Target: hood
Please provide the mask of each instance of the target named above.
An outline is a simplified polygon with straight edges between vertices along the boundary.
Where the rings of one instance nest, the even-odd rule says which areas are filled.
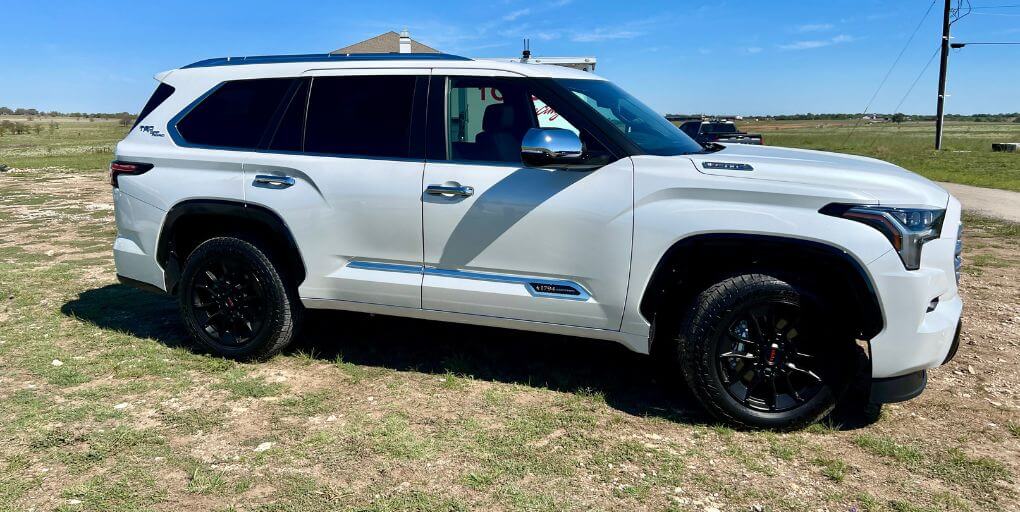
[[[819,151],[763,146],[732,144],[717,152],[689,156],[699,171],[707,174],[807,184],[850,190],[872,197],[881,204],[897,206],[920,206],[945,207],[950,194],[934,182],[893,164],[872,158]]]

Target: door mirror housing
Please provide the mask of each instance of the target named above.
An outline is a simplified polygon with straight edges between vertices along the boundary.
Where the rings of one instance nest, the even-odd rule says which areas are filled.
[[[578,135],[572,131],[560,128],[531,128],[526,133],[522,141],[521,152],[522,161],[529,167],[575,168],[582,166],[584,153],[582,143]]]

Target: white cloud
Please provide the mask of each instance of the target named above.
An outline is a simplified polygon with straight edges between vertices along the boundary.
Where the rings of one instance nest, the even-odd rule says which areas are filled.
[[[508,21],[513,21],[523,16],[527,15],[531,13],[531,8],[527,8],[523,9],[517,10],[503,16],[503,20]]]
[[[827,31],[833,29],[834,25],[827,23],[820,23],[818,24],[806,24],[796,27],[796,31],[801,33],[808,32],[816,32]]]
[[[850,35],[841,34],[829,39],[817,40],[807,40],[794,42],[789,44],[779,45],[779,48],[785,50],[802,50],[819,48],[837,44],[852,42],[855,39]]]
[[[597,42],[610,40],[627,39],[631,39],[640,36],[643,32],[627,30],[620,30],[601,27],[585,32],[580,32],[576,33],[571,37],[571,41],[576,42]]]
[[[759,53],[763,51],[763,48],[759,47],[746,47],[745,51],[750,54],[755,54]]]

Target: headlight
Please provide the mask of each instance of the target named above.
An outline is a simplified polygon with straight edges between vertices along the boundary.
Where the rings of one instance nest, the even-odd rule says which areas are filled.
[[[833,204],[822,209],[821,213],[864,223],[880,231],[890,242],[899,255],[906,269],[915,270],[920,267],[921,249],[924,243],[940,236],[945,213],[945,209],[929,208]]]

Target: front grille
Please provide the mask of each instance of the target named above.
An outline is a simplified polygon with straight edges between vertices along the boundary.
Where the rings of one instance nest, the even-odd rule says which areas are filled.
[[[962,256],[963,246],[963,242],[962,238],[963,232],[963,225],[961,221],[958,230],[955,248],[954,265],[956,281],[959,285],[961,274],[961,270],[963,262]]]

